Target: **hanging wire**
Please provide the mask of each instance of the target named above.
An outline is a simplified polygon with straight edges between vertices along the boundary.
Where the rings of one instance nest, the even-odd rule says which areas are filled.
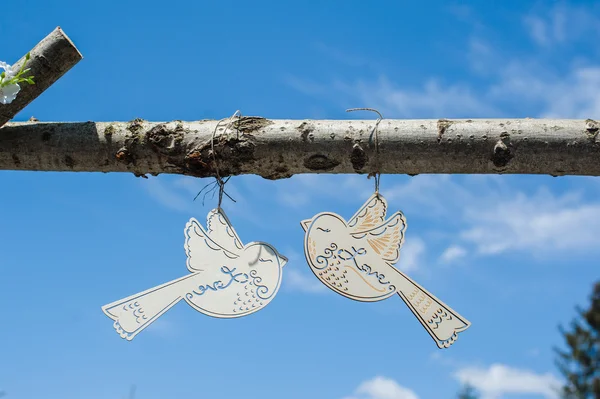
[[[377,113],[379,117],[375,124],[370,136],[371,141],[374,137],[375,145],[375,171],[369,174],[368,178],[374,177],[375,185],[375,193],[378,197],[379,193],[380,181],[381,178],[379,158],[379,141],[378,126],[383,118],[382,114],[378,110],[371,108],[353,108],[345,110],[347,112],[362,111],[369,111]]]
[[[207,194],[213,193],[211,198],[213,200],[218,187],[218,209],[221,209],[221,206],[224,195],[234,202],[236,202],[224,189],[225,184],[230,180],[231,175],[224,179],[221,177],[216,156],[214,144],[216,133],[219,127],[224,121],[229,120],[229,122],[225,128],[223,134],[226,134],[233,123],[233,119],[236,117],[240,118],[241,114],[238,109],[231,117],[222,119],[216,125],[211,138],[211,153],[214,161],[215,177],[215,181],[204,186],[196,196],[194,200],[203,192],[207,190],[204,195],[202,203],[204,205]],[[238,123],[237,137],[239,140],[239,125]]]

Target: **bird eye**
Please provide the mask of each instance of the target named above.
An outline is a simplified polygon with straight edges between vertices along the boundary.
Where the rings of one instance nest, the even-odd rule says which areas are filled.
[[[273,262],[273,261],[272,259],[268,259],[266,260],[262,258],[259,258],[259,261],[262,262]]]
[[[325,229],[318,227],[317,230],[320,230],[327,233],[331,231],[330,229]]]

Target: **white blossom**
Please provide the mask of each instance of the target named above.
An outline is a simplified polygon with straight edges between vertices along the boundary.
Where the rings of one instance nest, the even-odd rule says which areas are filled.
[[[5,73],[5,77],[4,80],[8,80],[12,79],[16,75],[18,71],[13,70],[13,69],[10,64],[5,63],[7,62],[0,61],[0,68],[4,69]]]
[[[15,99],[17,95],[20,90],[20,86],[18,84],[14,83],[15,84],[11,84],[4,86],[0,87],[0,103],[5,105],[10,103]]]

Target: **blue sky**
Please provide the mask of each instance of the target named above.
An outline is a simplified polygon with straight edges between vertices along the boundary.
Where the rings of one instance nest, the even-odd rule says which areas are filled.
[[[303,258],[301,220],[328,209],[349,218],[372,192],[372,182],[359,175],[306,175],[275,182],[252,176],[234,177],[227,187],[237,201],[223,204],[242,241],[268,241],[290,259],[277,297],[262,311],[238,320],[213,320],[180,303],[130,343],[119,338],[100,306],[186,274],[183,229],[190,216],[202,221],[216,202],[192,201],[196,193],[209,181],[166,175],[141,179],[128,174],[5,172],[0,173],[2,185],[0,236],[0,387],[12,399],[122,399],[135,384],[137,399],[219,398],[430,399],[453,397],[463,381],[475,385],[487,399],[554,398],[551,388],[561,380],[553,364],[552,346],[562,344],[556,325],[570,321],[576,304],[586,305],[592,283],[600,277],[597,265],[600,209],[598,178],[529,176],[383,176],[381,189],[392,210],[403,210],[409,223],[400,268],[473,323],[452,348],[440,351],[397,296],[379,303],[356,303],[327,290],[313,276]],[[300,2],[170,1],[36,1],[4,3],[0,15],[0,60],[13,63],[58,25],[63,28],[86,58],[15,118],[23,121],[33,115],[42,121],[187,120],[228,118],[234,111],[276,119],[371,118],[343,112],[347,107],[376,107],[388,118],[535,117],[600,118],[600,2],[504,1],[500,9],[482,1],[463,5],[455,2],[359,1]]]

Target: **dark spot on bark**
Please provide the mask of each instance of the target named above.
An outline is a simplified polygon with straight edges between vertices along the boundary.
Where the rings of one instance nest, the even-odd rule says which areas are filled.
[[[72,168],[75,166],[75,162],[73,158],[71,156],[67,155],[66,154],[64,161],[67,167]]]
[[[119,149],[115,155],[116,159],[121,162],[129,164],[133,161],[133,158],[131,154],[127,148],[123,147]]]
[[[208,160],[208,154],[203,155],[202,150],[195,149],[188,153],[185,158],[186,166],[191,169],[199,171],[205,170],[209,170],[209,163],[212,159]]]
[[[112,125],[110,125],[106,127],[104,131],[104,135],[108,137],[108,136],[112,136],[116,131],[115,127]]]
[[[586,122],[586,133],[590,141],[595,142],[597,136],[600,131],[600,123],[596,121],[591,119],[588,119],[584,122]]]
[[[491,159],[494,165],[498,168],[505,168],[514,156],[514,149],[512,144],[510,141],[510,136],[507,132],[503,132],[494,147],[493,154]]]
[[[306,168],[314,171],[331,170],[340,164],[340,161],[333,160],[324,155],[316,154],[311,156],[304,161],[304,165]]]
[[[235,120],[232,124],[232,130],[237,131],[243,134],[250,134],[259,130],[273,123],[273,122],[265,118],[259,117],[240,117]]]
[[[351,162],[354,170],[359,171],[363,169],[368,161],[368,158],[365,152],[359,144],[354,144],[350,157]]]
[[[447,130],[453,123],[454,122],[445,119],[441,119],[437,121],[438,136],[437,138],[438,142],[441,142],[443,136]]]
[[[48,131],[44,131],[41,138],[43,142],[46,142],[50,140],[52,136],[52,134]]]
[[[182,124],[178,124],[174,131],[169,130],[165,124],[158,124],[146,133],[146,140],[151,144],[153,149],[158,152],[165,155],[177,155],[183,152],[182,144],[185,131]]]
[[[189,170],[190,174],[200,177],[211,176],[215,176],[215,157],[221,176],[235,175],[239,174],[243,166],[254,161],[255,144],[251,140],[234,137],[228,138],[225,136],[220,136],[215,139],[213,155],[210,141],[189,151],[185,157],[185,165],[180,165]]]
[[[149,179],[148,178],[146,175],[147,174],[136,172],[134,171],[133,173],[135,177],[140,177],[145,179]]]
[[[142,129],[143,127],[144,120],[140,118],[137,118],[129,122],[127,129],[133,133],[135,133]]]
[[[16,154],[12,154],[12,159],[14,163],[14,165],[18,167],[21,163],[21,162],[19,158]]]
[[[278,165],[275,169],[273,173],[265,175],[262,175],[262,177],[268,180],[276,180],[280,179],[289,178],[294,174],[290,173],[288,166],[284,164],[282,165]]]
[[[310,134],[315,130],[314,126],[310,123],[306,122],[302,122],[297,128],[298,131],[300,131],[302,140],[306,142]]]

